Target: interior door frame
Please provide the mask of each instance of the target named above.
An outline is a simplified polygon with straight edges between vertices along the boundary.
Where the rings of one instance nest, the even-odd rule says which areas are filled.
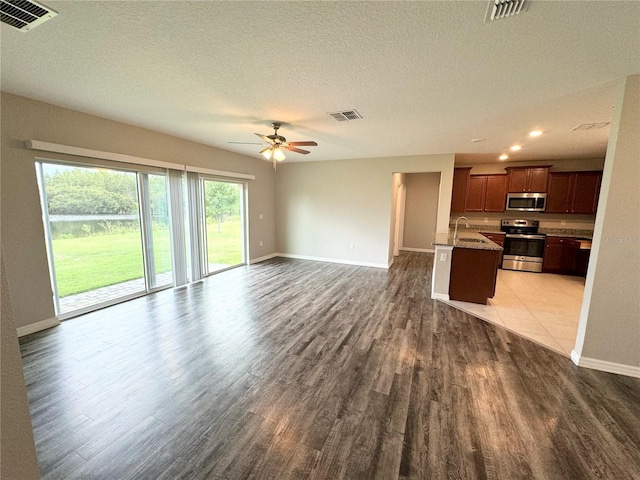
[[[397,189],[396,194],[396,212],[395,221],[394,244],[394,249],[393,256],[399,256],[399,252],[403,245],[404,222],[405,218],[406,186],[402,184],[400,184]]]

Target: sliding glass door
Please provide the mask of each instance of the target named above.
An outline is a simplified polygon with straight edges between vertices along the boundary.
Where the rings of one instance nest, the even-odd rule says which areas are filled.
[[[140,187],[140,196],[144,229],[144,238],[143,245],[146,251],[147,266],[146,271],[148,282],[147,286],[149,290],[173,284],[170,226],[168,207],[169,203],[166,177],[162,175],[146,173],[139,173]]]
[[[164,175],[123,171],[101,168],[44,163],[37,163],[49,257],[57,314],[62,315],[82,311],[147,292],[173,283],[171,253],[171,242],[168,218],[166,180]]]
[[[205,178],[201,178],[202,220],[204,225],[203,234],[204,274],[210,274],[245,262],[244,253],[244,185],[240,183],[235,183]]]

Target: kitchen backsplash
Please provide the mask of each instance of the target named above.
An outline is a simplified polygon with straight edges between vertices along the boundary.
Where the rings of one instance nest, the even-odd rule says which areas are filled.
[[[501,219],[520,219],[539,220],[541,229],[585,230],[593,231],[595,223],[595,215],[570,215],[554,214],[524,213],[505,212],[501,213],[468,213],[456,215],[450,217],[450,225],[453,225],[458,217],[463,216],[467,217],[471,225],[480,227],[484,226],[499,230]]]

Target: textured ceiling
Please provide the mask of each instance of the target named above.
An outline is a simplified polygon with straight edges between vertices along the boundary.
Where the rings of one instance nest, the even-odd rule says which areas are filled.
[[[41,0],[60,14],[50,21],[24,34],[2,24],[2,90],[257,157],[260,146],[227,143],[260,141],[252,132],[271,134],[270,122],[283,121],[280,133],[291,141],[315,139],[319,145],[307,156],[288,154],[288,161],[319,160],[456,152],[463,161],[492,161],[515,142],[524,146],[511,160],[603,158],[609,129],[571,132],[578,123],[611,121],[617,80],[640,71],[640,2],[562,2],[532,1],[528,10],[512,18],[483,23],[488,2],[264,2],[82,1],[64,2]],[[337,123],[326,112],[356,108],[364,119]],[[544,136],[530,140],[526,133],[535,128],[544,130]]]

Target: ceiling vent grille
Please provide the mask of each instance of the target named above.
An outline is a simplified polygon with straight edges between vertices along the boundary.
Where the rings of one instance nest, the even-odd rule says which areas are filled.
[[[610,125],[611,122],[599,122],[597,123],[589,123],[581,124],[573,128],[572,131],[588,130],[595,129],[601,129],[609,125]]]
[[[354,109],[351,110],[348,110],[336,112],[332,112],[328,113],[329,115],[337,121],[350,121],[364,118]]]
[[[57,13],[49,8],[35,2],[28,0],[0,0],[0,21],[13,27],[21,31],[25,32],[41,24],[57,15]]]
[[[484,21],[491,21],[508,17],[518,14],[525,11],[528,5],[529,0],[490,0],[488,10]]]

